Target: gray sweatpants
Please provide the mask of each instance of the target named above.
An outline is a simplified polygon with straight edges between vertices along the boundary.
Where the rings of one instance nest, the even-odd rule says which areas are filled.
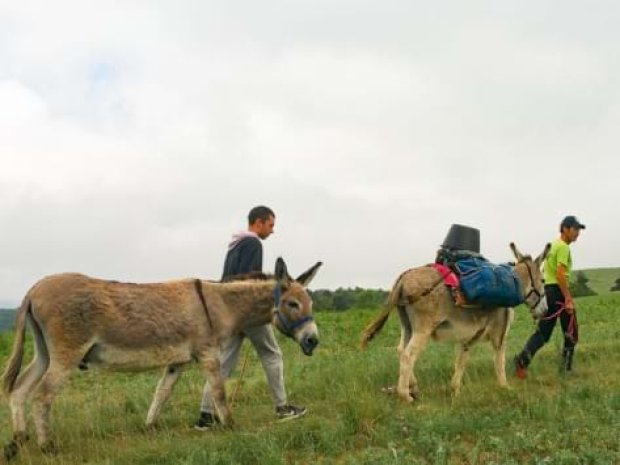
[[[223,378],[227,379],[237,364],[243,341],[246,337],[251,341],[260,359],[267,378],[273,400],[276,407],[285,405],[287,400],[284,382],[282,353],[277,342],[271,324],[247,329],[240,334],[234,336],[225,342],[221,347],[220,368]],[[201,411],[213,413],[214,409],[210,383],[206,382],[204,387],[201,407]]]

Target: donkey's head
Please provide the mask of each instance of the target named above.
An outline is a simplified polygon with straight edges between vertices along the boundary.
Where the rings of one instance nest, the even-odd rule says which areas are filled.
[[[312,300],[305,287],[309,284],[316,274],[323,262],[318,262],[296,279],[292,279],[288,273],[286,265],[282,257],[276,260],[275,275],[277,283],[274,293],[274,308],[273,323],[279,331],[285,335],[294,339],[299,343],[305,355],[312,355],[313,351],[319,343],[318,332],[312,313]]]
[[[510,247],[517,261],[516,265],[517,269],[522,268],[518,274],[524,293],[524,300],[527,307],[535,318],[540,318],[547,312],[547,303],[544,290],[544,281],[541,266],[551,248],[551,244],[547,243],[542,253],[535,259],[528,255],[524,255],[519,251],[514,243],[510,243]]]

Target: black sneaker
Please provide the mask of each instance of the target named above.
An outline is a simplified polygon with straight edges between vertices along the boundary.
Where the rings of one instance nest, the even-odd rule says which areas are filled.
[[[207,431],[217,426],[221,423],[217,416],[209,412],[201,412],[200,416],[194,425],[194,429],[200,431]]]
[[[307,409],[304,407],[300,407],[288,404],[282,406],[276,407],[276,414],[279,420],[280,421],[284,421],[299,418],[303,416],[307,413]]]
[[[563,352],[560,367],[560,375],[567,375],[571,374],[572,370],[573,354],[574,353],[572,349],[564,349]]]

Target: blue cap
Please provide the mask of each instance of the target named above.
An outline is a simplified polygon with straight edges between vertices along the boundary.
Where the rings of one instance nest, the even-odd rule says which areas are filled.
[[[567,227],[571,227],[581,229],[586,229],[586,226],[579,221],[576,217],[577,216],[569,215],[564,218],[561,223],[561,228]]]

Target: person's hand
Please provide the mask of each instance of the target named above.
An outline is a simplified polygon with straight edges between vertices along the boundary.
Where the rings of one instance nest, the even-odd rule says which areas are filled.
[[[568,314],[572,314],[573,313],[575,308],[573,299],[570,297],[565,299],[565,309]]]

